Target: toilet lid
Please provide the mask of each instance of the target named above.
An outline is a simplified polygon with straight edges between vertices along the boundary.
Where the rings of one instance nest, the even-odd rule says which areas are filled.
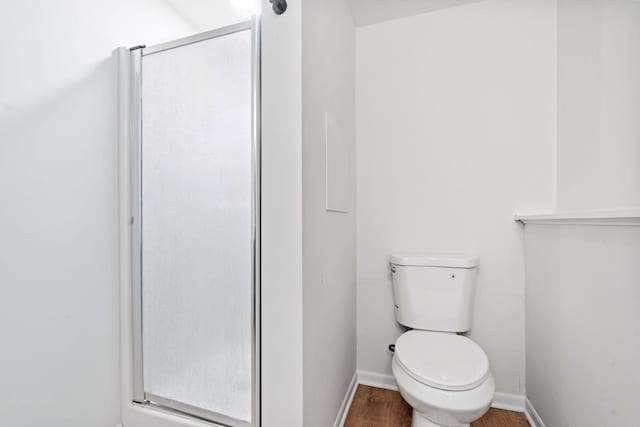
[[[483,350],[474,342],[463,336],[439,332],[423,331],[412,330],[403,334],[395,343],[395,356],[397,361],[406,373],[416,380],[428,386],[445,390],[467,390],[477,387],[485,381],[489,374],[489,361]]]

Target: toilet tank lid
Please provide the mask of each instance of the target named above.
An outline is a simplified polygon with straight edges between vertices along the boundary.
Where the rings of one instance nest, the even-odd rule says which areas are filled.
[[[404,266],[426,266],[437,267],[460,268],[473,268],[478,266],[479,259],[476,255],[443,253],[406,253],[395,253],[390,256],[389,261],[392,264]]]

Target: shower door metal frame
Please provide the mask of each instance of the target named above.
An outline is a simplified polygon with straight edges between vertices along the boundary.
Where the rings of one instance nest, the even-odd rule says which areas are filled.
[[[192,417],[218,425],[234,427],[257,427],[261,426],[260,363],[261,336],[260,313],[260,214],[261,199],[260,168],[261,163],[260,140],[260,45],[260,18],[256,17],[251,20],[153,46],[132,48],[131,53],[131,121],[130,126],[131,154],[131,258],[132,352],[132,395],[134,404]],[[251,132],[252,156],[252,320],[252,327],[252,419],[251,423],[204,409],[150,394],[144,391],[142,288],[142,196],[141,192],[142,184],[142,57],[152,54],[215,38],[222,37],[244,31],[251,31],[252,47],[251,57],[252,65],[252,128]]]

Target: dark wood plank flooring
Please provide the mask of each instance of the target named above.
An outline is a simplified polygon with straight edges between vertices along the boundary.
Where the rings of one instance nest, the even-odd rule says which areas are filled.
[[[402,398],[398,392],[389,390],[359,385],[352,403],[344,427],[410,427],[411,423],[412,409]],[[524,415],[520,413],[491,408],[482,418],[472,423],[472,427],[530,427]]]

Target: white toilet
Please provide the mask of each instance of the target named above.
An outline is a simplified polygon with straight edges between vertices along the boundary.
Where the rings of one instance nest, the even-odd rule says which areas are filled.
[[[488,410],[494,396],[495,384],[489,369],[489,361],[483,350],[469,338],[457,334],[471,329],[478,257],[468,255],[397,253],[390,257],[396,318],[399,323],[412,329],[397,338],[392,365],[392,370],[402,396],[413,408],[412,427],[465,426],[478,419]]]

